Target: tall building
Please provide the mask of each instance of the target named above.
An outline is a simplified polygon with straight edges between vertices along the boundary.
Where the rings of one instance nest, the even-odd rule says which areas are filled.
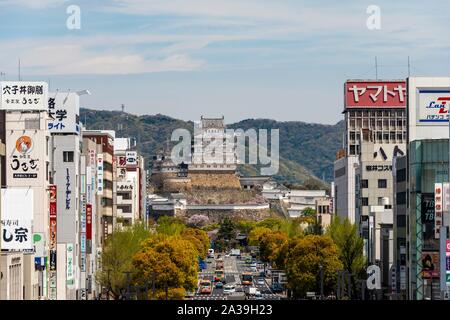
[[[97,158],[96,153],[97,145],[95,141],[87,138],[83,138],[82,147],[80,185],[80,191],[82,199],[81,206],[85,212],[86,222],[85,226],[86,248],[86,260],[85,264],[86,282],[85,290],[81,290],[81,296],[89,300],[97,297],[100,292],[95,276],[97,271],[100,267],[100,256],[101,248],[99,232],[97,226],[101,225],[101,217],[97,211],[98,208],[97,203],[98,199],[96,195],[97,191],[97,183],[98,179],[97,172]]]
[[[100,247],[104,246],[105,242],[112,233],[115,225],[117,207],[113,189],[113,183],[115,179],[116,172],[113,170],[114,148],[114,143],[115,135],[114,131],[98,130],[86,130],[82,132],[83,140],[86,139],[92,140],[97,145],[95,150],[97,165],[97,186],[95,193],[97,197],[96,204],[96,211],[98,215],[97,234],[99,238]]]
[[[57,272],[57,294],[58,300],[72,300],[79,299],[79,290],[84,282],[82,273],[85,268],[85,239],[81,237],[82,215],[80,200],[80,181],[81,147],[79,116],[79,95],[74,92],[61,92],[49,93],[48,109],[49,119],[48,128],[51,134],[52,156],[52,179],[57,191],[57,246],[61,249],[57,251],[57,267],[62,272]]]
[[[146,209],[144,204],[146,189],[146,173],[144,169],[144,158],[138,154],[138,152],[131,147],[131,138],[116,138],[114,141],[115,166],[117,181],[116,179],[117,211],[117,218],[121,220],[122,225],[127,226],[131,225],[136,221],[145,219]]]
[[[383,285],[388,286],[387,273],[393,262],[393,222],[392,203],[393,197],[392,162],[394,157],[404,155],[406,151],[406,84],[404,80],[347,80],[344,86],[344,108],[345,128],[343,149],[338,152],[335,163],[335,183],[336,213],[340,216],[346,217],[358,224],[365,243],[365,254],[368,258],[369,263],[379,264],[382,270]]]
[[[17,299],[35,299],[47,297],[49,287],[55,287],[54,278],[50,278],[48,273],[51,260],[49,248],[49,187],[51,176],[51,150],[49,145],[50,135],[48,129],[48,115],[47,110],[48,88],[47,83],[41,82],[11,81],[13,82],[2,82],[0,86],[1,94],[0,139],[5,142],[5,157],[2,163],[2,233],[4,237],[2,243],[2,256],[12,254],[16,257],[7,260],[22,270],[22,290],[13,296]]]
[[[445,186],[449,180],[449,109],[447,103],[450,99],[450,78],[422,77],[411,77],[407,79],[408,93],[408,138],[406,164],[404,158],[399,158],[396,163],[397,168],[397,202],[401,204],[396,209],[397,228],[396,235],[396,260],[400,261],[401,273],[403,269],[408,276],[407,291],[408,299],[440,299],[445,291],[449,291],[450,282],[446,282],[445,263],[446,254],[445,241],[447,237],[443,237],[443,247],[440,243],[440,234],[442,230],[450,225],[450,211],[448,207],[450,200],[442,206],[442,200],[450,191]],[[406,168],[406,191],[404,172]],[[440,286],[441,275],[444,281]],[[401,192],[406,192],[406,198]],[[403,227],[406,223],[406,233]]]

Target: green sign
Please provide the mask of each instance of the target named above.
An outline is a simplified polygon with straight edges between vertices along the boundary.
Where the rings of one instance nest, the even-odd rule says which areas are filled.
[[[450,283],[450,273],[447,273],[446,276],[446,282],[449,283]]]

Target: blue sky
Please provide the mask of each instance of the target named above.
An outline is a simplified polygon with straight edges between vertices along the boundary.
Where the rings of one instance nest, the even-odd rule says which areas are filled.
[[[89,108],[118,110],[123,102],[128,112],[139,114],[153,114],[160,113],[187,120],[195,120],[202,116],[225,116],[227,123],[249,118],[270,118],[286,121],[293,120],[332,124],[342,119],[342,90],[344,81],[349,78],[371,78],[375,77],[374,56],[379,57],[379,78],[403,78],[407,76],[407,56],[411,58],[411,74],[419,76],[450,76],[448,13],[450,9],[450,2],[433,0],[412,4],[408,1],[372,1],[228,0],[124,0],[100,1],[27,0],[0,0],[0,72],[6,73],[0,79],[17,79],[17,60],[21,59],[23,80],[49,80],[51,89],[91,90],[92,96],[82,96],[82,105]],[[71,5],[78,5],[81,10],[81,30],[68,30],[66,8]],[[365,26],[369,14],[365,11],[370,4],[381,8],[381,30],[370,30]]]

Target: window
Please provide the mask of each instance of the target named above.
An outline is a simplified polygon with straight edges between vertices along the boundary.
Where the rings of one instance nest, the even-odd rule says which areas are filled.
[[[406,168],[401,169],[397,170],[396,176],[396,180],[397,182],[401,182],[406,181]]]
[[[390,132],[390,141],[395,141],[395,132]]]
[[[406,192],[398,192],[396,195],[396,204],[398,205],[402,205],[406,204]]]
[[[63,151],[63,162],[74,162],[74,152],[72,151]]]
[[[378,188],[387,188],[387,180],[385,179],[378,179]]]
[[[406,225],[406,215],[397,215],[397,227],[405,227]]]
[[[363,179],[362,181],[361,179],[361,188],[368,188],[368,181],[367,179]]]
[[[362,206],[368,206],[368,198],[367,197],[363,197],[362,199],[361,197]]]

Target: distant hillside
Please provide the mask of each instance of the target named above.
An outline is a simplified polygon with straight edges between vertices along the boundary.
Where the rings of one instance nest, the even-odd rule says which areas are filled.
[[[301,122],[280,122],[264,119],[248,119],[229,125],[227,127],[246,130],[250,128],[260,129],[280,129],[280,167],[279,174],[275,176],[276,180],[289,183],[315,185],[319,187],[327,187],[327,183],[320,179],[324,178],[327,182],[331,181],[333,172],[332,167],[336,151],[342,144],[342,134],[344,127],[343,121],[333,125],[312,124]],[[151,163],[152,156],[157,152],[165,148],[170,141],[171,133],[178,128],[183,128],[193,131],[193,123],[175,119],[161,114],[138,116],[118,111],[103,111],[81,108],[80,117],[81,121],[85,123],[88,129],[102,129],[116,130],[116,137],[131,137],[135,139],[138,149],[148,161],[147,166]],[[241,174],[256,175],[260,172],[255,166],[246,165],[240,167]]]

